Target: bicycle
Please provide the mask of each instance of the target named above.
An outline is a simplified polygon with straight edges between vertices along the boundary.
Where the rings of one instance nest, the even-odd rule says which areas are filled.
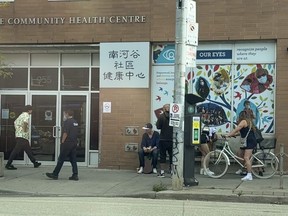
[[[229,143],[226,137],[222,135],[222,139],[224,143],[222,150],[216,149],[210,152],[205,156],[204,161],[203,167],[205,171],[210,177],[215,178],[220,178],[226,174],[229,165],[231,164],[228,155],[232,158],[243,168],[246,167],[242,163],[244,159],[234,154],[229,145]],[[251,160],[252,168],[252,172],[257,178],[266,179],[274,176],[278,169],[279,161],[275,154],[271,152],[265,152],[262,148],[262,150],[252,154]],[[212,172],[207,172],[209,170]]]

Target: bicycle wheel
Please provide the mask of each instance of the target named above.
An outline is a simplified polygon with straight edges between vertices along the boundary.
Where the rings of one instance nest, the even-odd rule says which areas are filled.
[[[203,163],[204,169],[204,170],[210,177],[215,178],[221,178],[227,172],[228,168],[228,158],[225,153],[224,153],[219,150],[214,150],[216,151],[212,151],[207,154],[204,159],[204,165]],[[212,172],[207,172],[207,170],[209,170]],[[213,175],[209,174],[211,173],[215,173]]]
[[[252,173],[258,178],[266,179],[271,177],[274,176],[278,169],[279,161],[277,157],[272,153],[270,152],[266,152],[262,151],[254,154],[251,159],[252,169]]]

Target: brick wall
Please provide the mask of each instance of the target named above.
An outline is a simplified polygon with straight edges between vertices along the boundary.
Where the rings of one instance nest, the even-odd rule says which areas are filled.
[[[115,24],[108,23],[104,24],[75,24],[53,25],[1,25],[1,31],[0,33],[1,43],[97,43],[107,41],[150,41],[154,40],[161,41],[173,40],[174,36],[175,19],[174,0],[141,0],[143,1],[127,0],[84,1],[62,2],[48,2],[48,0],[27,0],[23,1],[16,1],[8,6],[0,9],[0,18],[19,17],[88,17],[94,16],[101,17],[134,15],[145,16],[147,19],[145,23]]]
[[[100,127],[102,131],[100,131],[101,136],[100,141],[101,145],[100,148],[101,156],[100,167],[103,168],[126,169],[136,169],[139,165],[138,158],[138,154],[134,152],[124,152],[125,143],[133,142],[131,143],[140,143],[143,132],[142,128],[146,123],[150,121],[150,89],[101,89],[100,100]],[[139,126],[139,136],[125,136],[125,126]],[[112,108],[111,113],[102,113],[102,102],[111,102],[111,106]]]
[[[113,41],[144,41],[159,42],[174,41],[175,27],[175,0],[144,0],[140,1],[130,0],[116,0],[73,2],[49,2],[45,0],[30,0],[16,1],[8,7],[0,8],[0,18],[21,17],[82,16],[141,15],[148,17],[146,23],[130,24],[111,24],[53,25],[39,26],[27,25],[0,25],[0,44],[43,43],[95,43]],[[287,115],[288,101],[288,75],[287,71],[288,65],[288,54],[287,50],[288,44],[288,18],[287,14],[288,8],[287,1],[271,0],[202,0],[197,2],[197,21],[199,25],[199,40],[221,42],[247,40],[274,39],[277,43],[277,51],[276,110],[276,133],[279,143],[284,143],[287,147],[285,134],[288,127]],[[129,137],[124,135],[125,126],[130,125],[141,126],[150,119],[150,89],[100,89],[100,107],[102,111],[102,101],[112,101],[112,114],[106,114],[100,113],[100,144],[100,167],[115,168],[129,168],[133,169],[138,166],[137,154],[124,151],[124,143],[129,142],[140,142],[141,136]]]

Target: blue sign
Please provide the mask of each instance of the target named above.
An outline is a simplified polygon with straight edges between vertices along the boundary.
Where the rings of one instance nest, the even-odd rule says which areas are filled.
[[[197,60],[212,59],[232,59],[232,50],[201,50],[197,51]]]
[[[153,62],[159,64],[173,64],[175,61],[175,45],[173,44],[169,44],[167,45],[157,45],[153,47]]]

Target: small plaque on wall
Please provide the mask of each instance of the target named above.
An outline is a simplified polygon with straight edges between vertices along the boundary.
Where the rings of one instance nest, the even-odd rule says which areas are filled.
[[[125,129],[125,135],[128,136],[138,136],[139,134],[139,126],[126,126]]]

